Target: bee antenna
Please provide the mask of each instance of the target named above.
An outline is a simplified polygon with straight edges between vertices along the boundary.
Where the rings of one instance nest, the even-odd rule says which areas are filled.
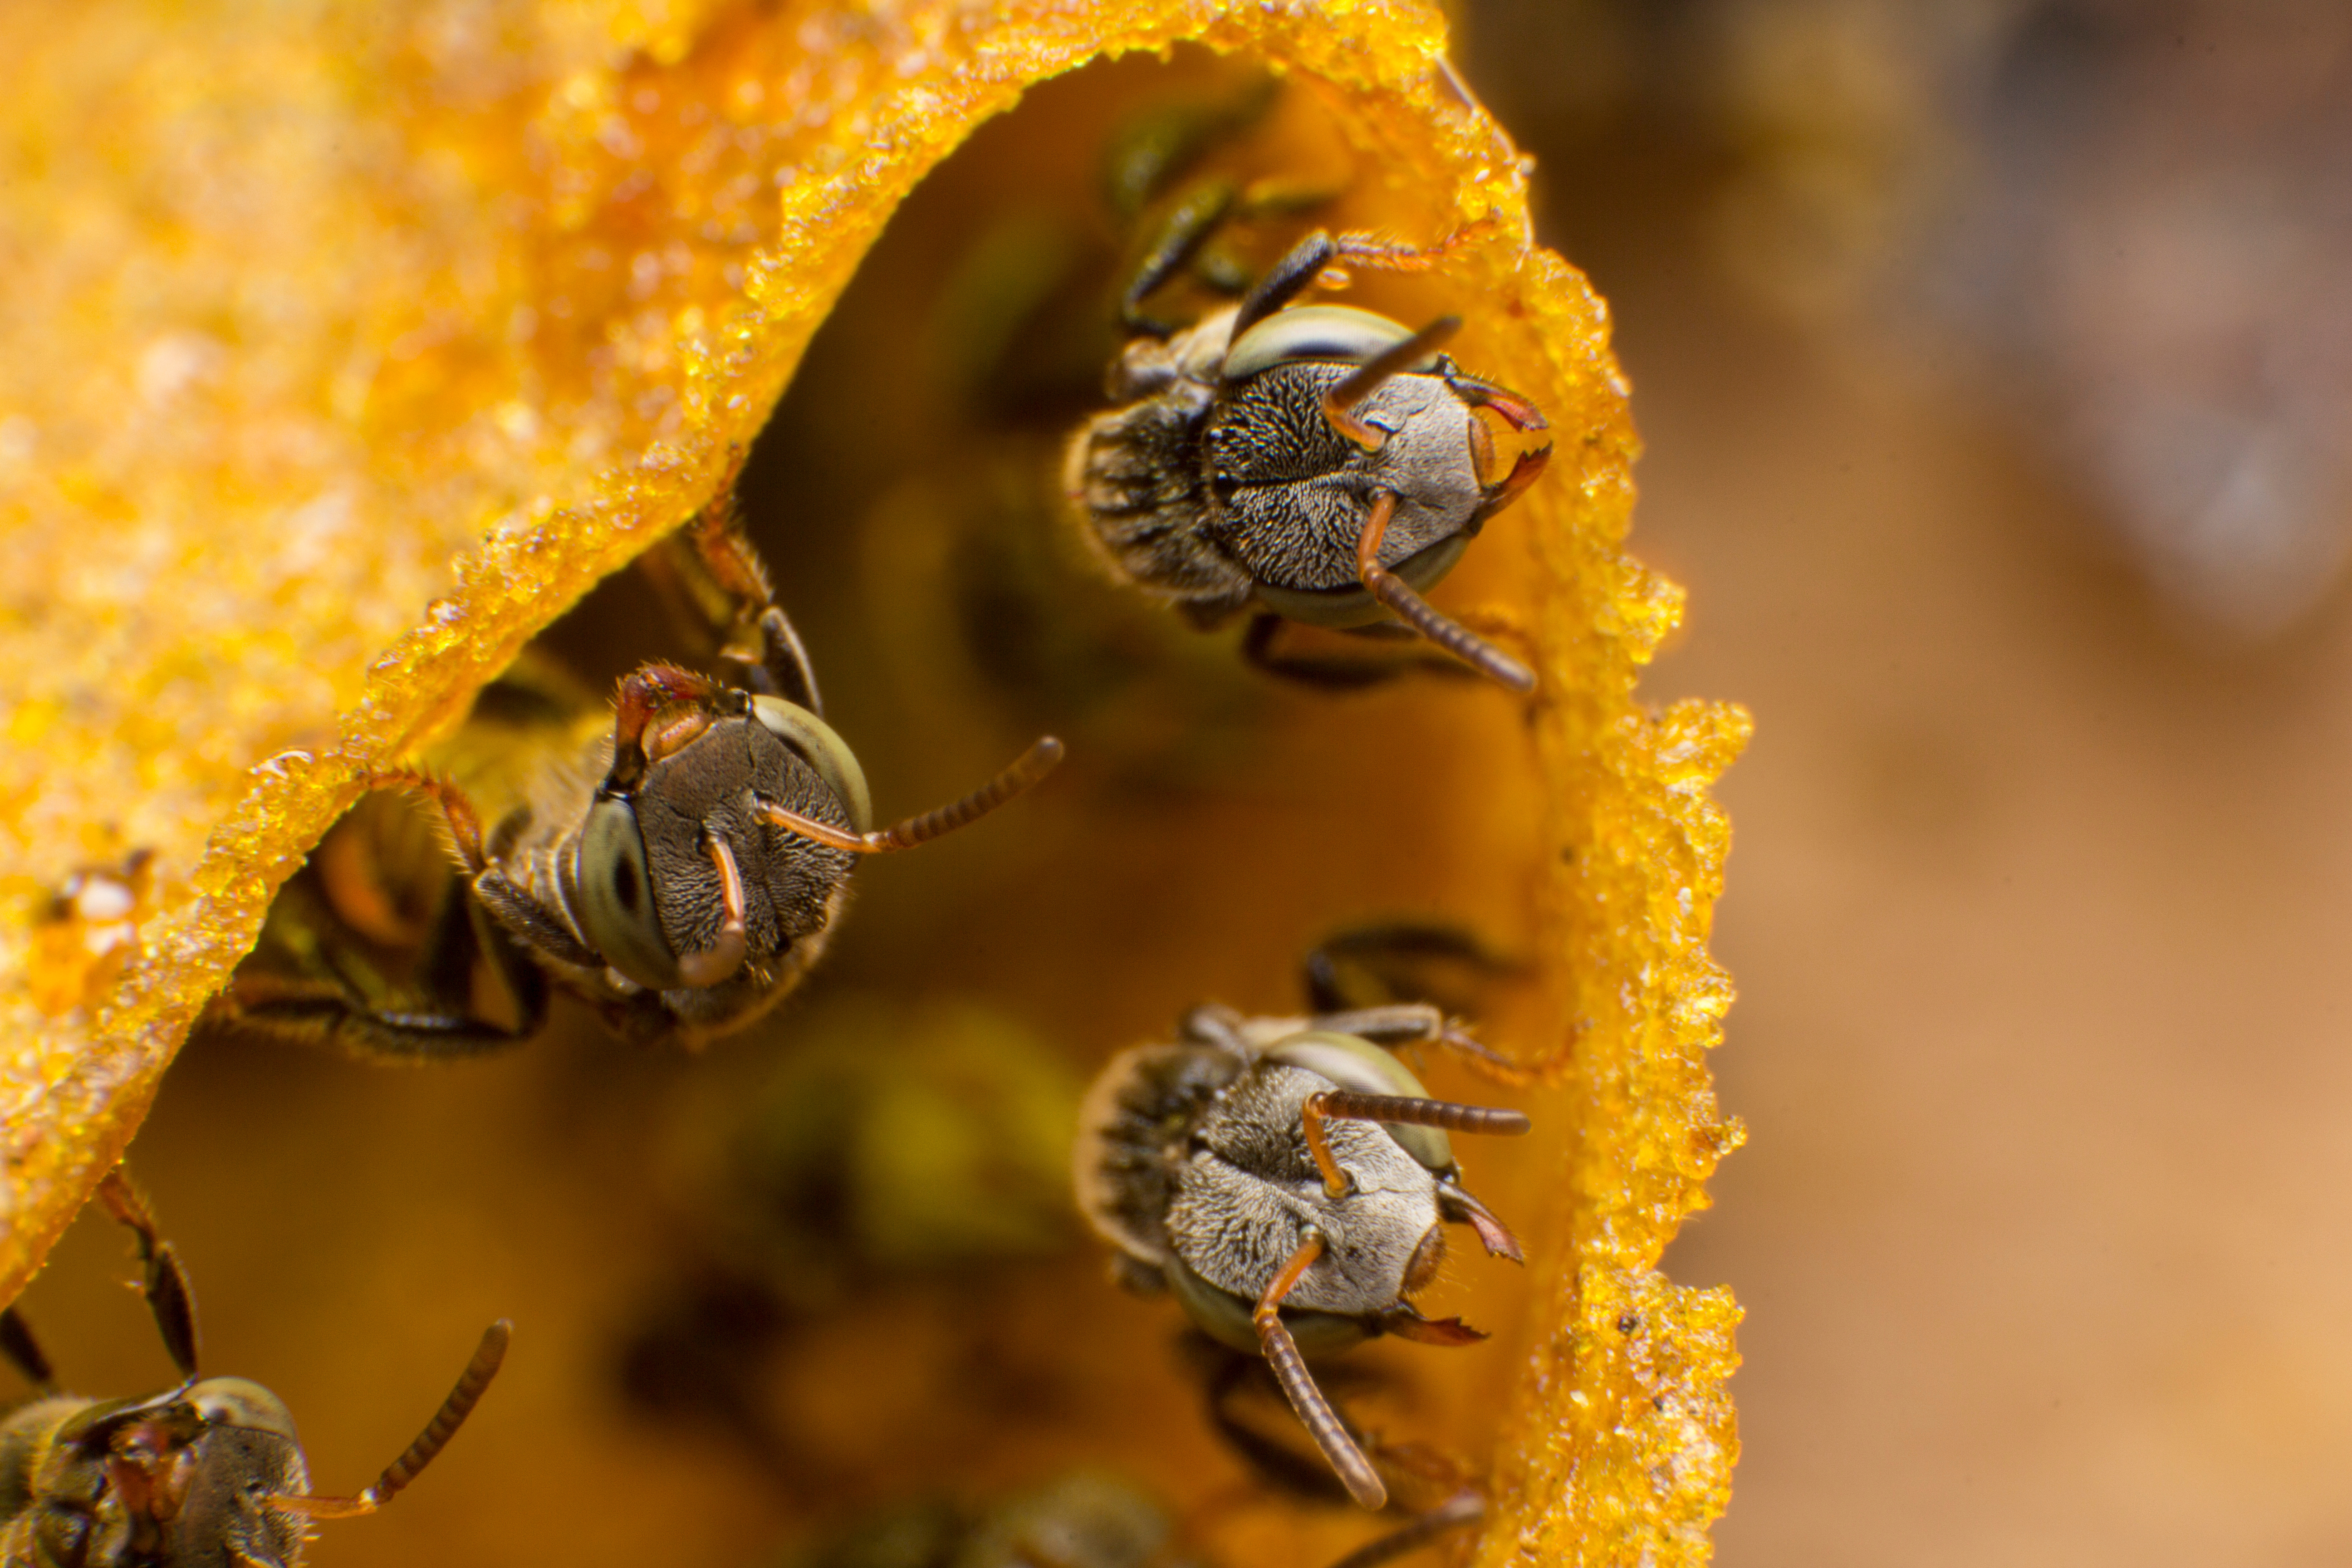
[[[1335,1090],[1315,1095],[1323,1118],[1418,1125],[1466,1133],[1511,1136],[1525,1135],[1532,1126],[1525,1113],[1511,1110],[1475,1106],[1414,1097],[1366,1094]]]
[[[1420,360],[1454,335],[1463,324],[1460,317],[1449,316],[1435,319],[1415,333],[1390,346],[1328,389],[1321,400],[1322,412],[1334,429],[1368,453],[1380,450],[1390,434],[1358,418],[1351,410],[1385,382]]]
[[[375,1483],[354,1497],[300,1496],[271,1498],[270,1507],[315,1520],[361,1516],[375,1511],[410,1483],[439,1454],[468,1415],[500,1367],[511,1337],[511,1321],[501,1319],[487,1329],[471,1360],[438,1411],[417,1438],[388,1467]]]
[[[1321,1233],[1309,1228],[1297,1250],[1268,1286],[1252,1315],[1265,1357],[1294,1410],[1354,1500],[1361,1507],[1377,1511],[1387,1505],[1387,1488],[1311,1376],[1293,1338],[1279,1316],[1279,1306],[1325,1249]]]
[[[1066,752],[1062,742],[1049,735],[1037,740],[1023,755],[982,786],[950,805],[877,831],[855,834],[766,800],[758,801],[754,810],[760,819],[790,833],[840,850],[858,854],[892,852],[909,848],[969,825],[1034,786],[1058,765]]]
[[[1423,637],[1517,694],[1534,690],[1537,679],[1535,673],[1492,644],[1433,607],[1406,582],[1379,563],[1379,553],[1386,529],[1396,510],[1397,498],[1393,491],[1378,491],[1358,543],[1359,578],[1366,591]]]

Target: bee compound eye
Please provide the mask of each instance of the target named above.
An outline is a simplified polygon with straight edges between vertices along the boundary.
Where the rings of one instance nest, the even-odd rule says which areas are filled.
[[[271,1435],[293,1443],[298,1438],[290,1410],[272,1390],[244,1378],[222,1377],[203,1380],[189,1388],[184,1397],[207,1426],[223,1426]]]
[[[1252,1321],[1252,1304],[1203,1280],[1181,1258],[1171,1257],[1164,1270],[1172,1295],[1196,1327],[1216,1341],[1236,1350],[1254,1352],[1259,1347],[1258,1336]]]
[[[1239,382],[1282,364],[1303,363],[1363,363],[1413,335],[1411,330],[1385,316],[1349,306],[1297,306],[1268,317],[1245,331],[1228,352],[1222,370],[1227,383]],[[1427,360],[1410,369],[1426,368]]]
[[[682,985],[676,957],[661,928],[657,894],[648,867],[643,835],[630,801],[615,796],[598,800],[590,810],[580,838],[577,870],[578,915],[586,936],[612,967],[629,979],[654,990],[673,990]]]
[[[873,828],[873,815],[869,790],[861,765],[843,738],[813,711],[778,698],[760,694],[751,698],[751,711],[761,726],[813,767],[840,801],[856,832],[866,833]]]
[[[1211,1338],[1234,1349],[1255,1352],[1262,1347],[1253,1319],[1254,1303],[1206,1281],[1181,1257],[1171,1255],[1162,1268],[1170,1290],[1192,1323]],[[1283,1319],[1301,1353],[1316,1355],[1336,1352],[1363,1342],[1372,1332],[1361,1320],[1346,1314],[1285,1307]]]
[[[1306,1031],[1275,1043],[1265,1051],[1268,1059],[1316,1074],[1345,1090],[1372,1095],[1423,1099],[1429,1093],[1416,1077],[1392,1054],[1358,1037],[1326,1031]],[[1382,1123],[1391,1139],[1419,1164],[1433,1172],[1451,1172],[1455,1164],[1447,1135],[1442,1129],[1399,1123]]]

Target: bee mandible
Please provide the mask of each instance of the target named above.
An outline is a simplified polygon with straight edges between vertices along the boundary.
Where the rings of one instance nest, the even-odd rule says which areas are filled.
[[[1382,1332],[1447,1346],[1485,1338],[1457,1319],[1426,1319],[1408,1300],[1433,1280],[1444,1258],[1446,1224],[1469,1225],[1490,1255],[1522,1260],[1510,1230],[1464,1188],[1446,1133],[1524,1134],[1529,1123],[1520,1112],[1436,1100],[1382,1044],[1449,1043],[1457,1032],[1434,1005],[1408,1004],[1306,1017],[1246,1017],[1221,1005],[1195,1008],[1181,1023],[1176,1042],[1122,1052],[1098,1076],[1083,1110],[1074,1166],[1081,1211],[1118,1252],[1121,1281],[1140,1291],[1170,1290],[1197,1327],[1222,1344],[1263,1354],[1302,1423],[1358,1504],[1375,1510],[1386,1504],[1386,1486],[1307,1370],[1304,1356],[1337,1351]]]
[[[1293,303],[1335,262],[1420,270],[1442,254],[1318,230],[1297,243],[1238,303],[1173,333],[1141,315],[1140,304],[1197,254],[1213,225],[1181,222],[1154,247],[1126,295],[1126,321],[1134,334],[1108,374],[1108,392],[1121,405],[1090,419],[1069,444],[1064,488],[1086,514],[1091,539],[1116,574],[1171,602],[1204,629],[1256,605],[1244,651],[1266,668],[1327,685],[1361,684],[1369,675],[1272,654],[1282,620],[1368,631],[1395,620],[1514,691],[1532,690],[1536,677],[1526,666],[1430,605],[1422,595],[1450,572],[1485,523],[1536,481],[1551,452],[1546,419],[1528,398],[1465,372],[1439,349],[1463,324],[1449,315],[1417,330],[1357,307]]]
[[[0,1311],[0,1352],[40,1392],[0,1421],[0,1563],[10,1568],[298,1568],[313,1521],[373,1512],[407,1485],[438,1455],[472,1410],[500,1366],[512,1328],[504,1319],[490,1326],[448,1397],[415,1442],[365,1490],[347,1498],[314,1495],[291,1415],[277,1394],[247,1378],[199,1376],[194,1303],[185,1273],[170,1244],[160,1239],[143,1201],[119,1168],[103,1179],[97,1195],[135,1236],[146,1300],[182,1382],[149,1397],[94,1401],[60,1393],[45,1355],[14,1307]]]
[[[225,1008],[228,1016],[291,1034],[325,1034],[367,1051],[410,1058],[483,1050],[534,1034],[545,1016],[549,980],[584,997],[625,1037],[693,1043],[750,1025],[788,993],[822,952],[859,856],[909,848],[970,824],[1038,783],[1061,760],[1061,742],[1048,735],[981,788],[944,807],[877,830],[866,777],[853,751],[828,723],[807,657],[728,500],[701,512],[668,563],[729,642],[721,656],[740,671],[735,683],[666,663],[648,664],[622,680],[611,724],[585,751],[542,769],[521,803],[489,826],[454,779],[416,768],[373,773],[371,784],[420,793],[440,809],[466,896],[445,906],[417,968],[431,994],[421,1006],[383,1005],[341,971],[332,942],[302,935],[310,973],[289,976],[256,961],[239,971]],[[469,1004],[477,955],[498,968],[520,1019],[495,1021]],[[311,913],[332,921],[332,893]]]

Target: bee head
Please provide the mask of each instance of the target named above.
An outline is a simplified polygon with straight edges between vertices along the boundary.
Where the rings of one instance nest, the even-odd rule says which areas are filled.
[[[862,771],[845,742],[813,712],[780,699],[736,693],[734,712],[696,703],[646,726],[643,771],[625,792],[608,784],[590,811],[579,841],[576,908],[586,934],[613,968],[636,984],[662,992],[706,990],[732,981],[748,960],[765,960],[824,928],[856,857],[784,830],[761,818],[761,806],[775,806],[856,833],[871,828],[871,805]]]
[[[1344,1081],[1268,1054],[1255,1071],[1236,1082],[1194,1131],[1192,1151],[1177,1172],[1165,1224],[1171,1249],[1202,1280],[1250,1304],[1311,1230],[1324,1237],[1324,1253],[1288,1295],[1286,1308],[1372,1321],[1395,1309],[1436,1265],[1427,1237],[1443,1227],[1437,1178],[1422,1156],[1382,1124],[1334,1121],[1326,1129],[1333,1152],[1352,1182],[1344,1196],[1328,1194],[1300,1134],[1306,1100]],[[1368,1079],[1337,1036],[1307,1035],[1283,1043],[1299,1047],[1293,1055],[1328,1054],[1335,1070]]]
[[[292,1568],[301,1561],[303,1521],[273,1506],[273,1500],[299,1495],[307,1489],[307,1472],[289,1412],[274,1393],[243,1378],[211,1378],[154,1398],[95,1405],[58,1432],[55,1444],[91,1472],[74,1488],[88,1490],[95,1508],[43,1510],[37,1524],[37,1561],[65,1563],[167,1562],[179,1568]]]
[[[1310,622],[1379,613],[1354,602],[1320,607],[1296,595],[1346,594],[1356,584],[1355,549],[1377,493],[1395,497],[1381,558],[1420,589],[1442,578],[1482,524],[1533,481],[1549,451],[1542,416],[1525,398],[1464,374],[1447,356],[1433,353],[1413,360],[1349,403],[1360,434],[1352,437],[1324,416],[1324,399],[1370,362],[1414,337],[1401,322],[1349,306],[1304,306],[1270,315],[1234,341],[1223,364],[1223,400],[1207,438],[1213,488],[1229,521],[1225,541],[1277,611]]]
[[[290,1568],[299,1562],[307,1527],[301,1516],[273,1506],[273,1499],[303,1495],[308,1489],[307,1468],[289,1411],[273,1392],[249,1380],[226,1377],[199,1381],[182,1396],[202,1419],[203,1429],[193,1448],[194,1459],[175,1527],[175,1549],[170,1560],[181,1568]]]

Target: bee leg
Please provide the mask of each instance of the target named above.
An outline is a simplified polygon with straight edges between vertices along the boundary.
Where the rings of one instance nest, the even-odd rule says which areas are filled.
[[[439,1005],[411,1012],[373,1008],[346,1020],[344,1037],[375,1054],[414,1058],[471,1055],[512,1045],[537,1034],[545,1022],[549,988],[544,973],[530,961],[477,900],[454,888],[445,903],[418,973],[425,1001]],[[482,1016],[473,1007],[476,976],[486,964],[516,1014],[511,1024]]]
[[[219,1021],[306,1044],[327,1040],[360,1055],[404,1061],[472,1056],[518,1044],[537,1030],[487,1022],[462,1013],[404,1010],[373,1011],[333,986],[320,983],[258,984],[248,988],[240,981]]]
[[[779,697],[823,716],[823,703],[805,648],[787,616],[777,604],[769,573],[748,534],[733,494],[731,473],[726,489],[688,524],[687,531],[702,565],[731,607],[732,614],[716,623],[725,627],[749,623],[754,645],[725,649],[726,657],[743,667],[749,686],[760,694]]]
[[[424,796],[441,810],[449,836],[449,846],[460,864],[470,873],[478,873],[488,862],[480,816],[464,791],[452,780],[418,769],[394,768],[370,771],[362,779],[368,789],[398,790]]]
[[[0,1358],[4,1358],[43,1396],[52,1396],[59,1391],[49,1362],[28,1326],[14,1307],[0,1310]]]
[[[159,1236],[147,1203],[119,1163],[100,1181],[95,1195],[115,1218],[133,1232],[143,1275],[142,1289],[171,1358],[184,1381],[194,1382],[198,1370],[198,1337],[193,1290],[174,1248]]]
[[[1389,270],[1417,271],[1428,269],[1470,234],[1466,230],[1433,247],[1420,248],[1389,243],[1361,233],[1335,236],[1320,229],[1304,237],[1262,278],[1242,304],[1233,331],[1234,339],[1305,292],[1332,264],[1350,262]]]
[[[1301,968],[1309,1007],[1318,1015],[1309,1026],[1359,1036],[1390,1047],[1431,1043],[1453,1052],[1481,1075],[1516,1088],[1537,1082],[1538,1074],[1477,1039],[1456,1014],[1458,998],[1415,1004],[1394,1002],[1349,1008],[1346,1004],[1369,992],[1394,996],[1426,988],[1422,977],[1427,964],[1456,969],[1481,979],[1522,976],[1528,965],[1489,946],[1469,930],[1444,922],[1406,920],[1372,923],[1339,931],[1307,954]]]
[[[1462,324],[1460,317],[1447,316],[1437,319],[1365,362],[1324,393],[1320,405],[1323,415],[1335,430],[1366,452],[1378,452],[1387,440],[1389,432],[1361,421],[1351,410],[1390,379],[1428,357],[1440,345],[1457,333]]]
[[[514,1012],[515,1021],[509,1027],[478,1020],[485,1029],[507,1040],[518,1040],[536,1034],[546,1019],[549,994],[547,976],[497,919],[498,910],[486,897],[479,902],[453,894],[446,918],[453,928],[462,923],[464,933],[452,930],[445,945],[436,948],[426,973],[436,995],[471,998],[477,961],[487,966]],[[545,933],[547,951],[567,963],[574,956],[594,959],[587,950],[571,942],[570,933],[560,930]],[[476,880],[478,895],[509,888],[503,878],[492,873]],[[544,921],[536,905],[529,905],[531,913]]]
[[[1290,623],[1270,611],[1254,616],[1240,645],[1244,661],[1271,677],[1319,690],[1338,692],[1362,690],[1412,673],[1423,672],[1451,678],[1476,675],[1457,660],[1413,655],[1366,658],[1287,654],[1276,651],[1276,644]]]
[[[1353,1035],[1387,1047],[1436,1041],[1447,1024],[1444,1014],[1433,1005],[1423,1003],[1397,1003],[1316,1014],[1303,1026],[1318,1030]]]
[[[781,608],[771,604],[761,614],[758,623],[761,637],[761,656],[752,668],[765,678],[763,695],[776,696],[807,709],[822,719],[824,710],[812,666],[795,628]]]
[[[1336,931],[1306,955],[1301,976],[1310,1010],[1320,1013],[1339,1012],[1369,992],[1385,1000],[1403,1000],[1423,990],[1423,973],[1431,967],[1464,972],[1484,982],[1524,975],[1528,966],[1491,947],[1469,929],[1451,922],[1407,918],[1367,922]]]
[[[488,913],[459,886],[451,888],[431,928],[414,983],[420,1006],[404,1007],[380,999],[391,989],[379,976],[363,982],[352,971],[365,965],[356,953],[340,952],[338,938],[349,939],[324,908],[306,908],[307,917],[331,929],[310,932],[293,957],[320,973],[292,974],[241,966],[214,1015],[222,1022],[310,1044],[324,1038],[363,1055],[406,1060],[473,1055],[517,1043],[537,1033],[546,1019],[549,984],[542,972],[490,921]],[[472,1009],[476,971],[485,961],[514,1008],[512,1023],[484,1017]]]
[[[1367,518],[1358,548],[1359,576],[1367,592],[1424,637],[1516,693],[1532,692],[1537,681],[1533,671],[1433,607],[1412,586],[1379,563],[1379,552],[1388,523],[1393,516],[1397,499],[1391,491],[1379,491]]]
[[[364,1491],[351,1497],[306,1496],[268,1498],[268,1506],[312,1519],[350,1517],[374,1512],[412,1481],[436,1458],[466,1420],[501,1366],[511,1335],[512,1322],[500,1319],[488,1328],[468,1364],[437,1412],[416,1439]]]
[[[1113,135],[1104,154],[1105,194],[1115,216],[1130,224],[1145,207],[1219,144],[1229,141],[1263,118],[1281,96],[1281,80],[1269,75],[1252,80],[1238,90],[1214,100],[1181,102],[1147,110],[1126,121]]]
[[[1197,185],[1174,209],[1153,239],[1140,265],[1121,294],[1119,312],[1121,324],[1131,333],[1159,338],[1171,335],[1174,325],[1143,314],[1143,302],[1192,261],[1230,214],[1240,193],[1231,182],[1213,181]]]
[[[1494,1081],[1512,1087],[1526,1087],[1538,1081],[1538,1074],[1479,1041],[1462,1020],[1451,1017],[1433,1004],[1390,1004],[1312,1016],[1303,1026],[1355,1036],[1395,1051],[1399,1047],[1427,1044],[1439,1046],[1461,1058],[1469,1068]]]
[[[1474,1526],[1485,1516],[1485,1498],[1475,1489],[1465,1487],[1447,1500],[1393,1531],[1367,1542],[1332,1564],[1330,1568],[1378,1568],[1455,1531]]]
[[[1278,1311],[1283,1301],[1325,1249],[1321,1233],[1309,1228],[1297,1250],[1266,1288],[1252,1316],[1265,1359],[1297,1415],[1359,1506],[1377,1511],[1387,1504],[1387,1489],[1360,1447],[1316,1384]]]
[[[1467,1032],[1462,1021],[1448,1018],[1432,1039],[1462,1059],[1467,1067],[1493,1081],[1511,1087],[1528,1087],[1539,1081],[1539,1072],[1489,1047]],[[1575,1037],[1571,1031],[1570,1045]]]
[[[1231,334],[1236,341],[1252,326],[1283,308],[1311,286],[1338,254],[1336,242],[1328,231],[1318,230],[1303,238],[1276,263],[1243,300]]]
[[[568,965],[593,970],[603,967],[604,960],[517,888],[495,868],[474,879],[472,890],[499,924],[518,935],[533,949]],[[499,968],[500,977],[515,991],[526,975],[538,973],[509,942],[486,941],[480,944]],[[447,994],[456,994],[465,987],[467,977],[453,974],[449,978],[457,984]]]

